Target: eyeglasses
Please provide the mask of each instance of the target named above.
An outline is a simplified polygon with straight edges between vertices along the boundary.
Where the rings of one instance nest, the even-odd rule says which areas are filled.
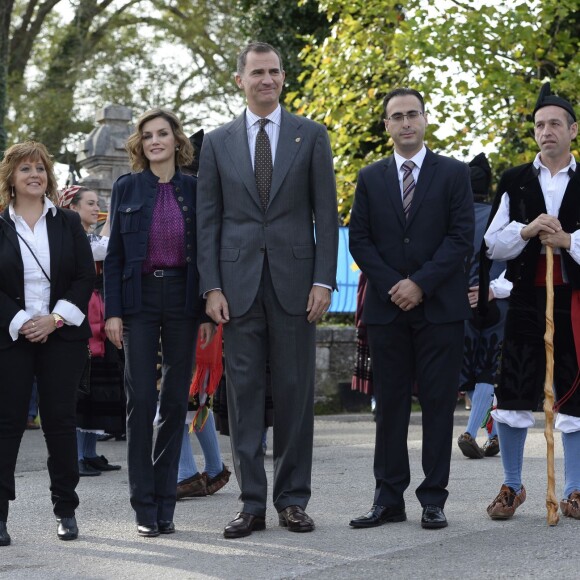
[[[386,119],[387,121],[391,121],[395,123],[398,123],[403,121],[406,116],[409,121],[413,121],[417,119],[421,116],[423,116],[423,112],[416,110],[410,110],[406,114],[400,113],[395,113]]]

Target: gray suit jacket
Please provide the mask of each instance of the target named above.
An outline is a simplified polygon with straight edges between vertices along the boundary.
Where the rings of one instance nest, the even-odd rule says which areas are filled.
[[[280,133],[276,153],[269,204],[265,214],[262,210],[252,167],[244,113],[236,119],[206,135],[201,152],[197,197],[198,265],[201,293],[221,287],[228,302],[230,315],[236,317],[246,314],[256,297],[262,274],[264,258],[267,254],[272,279],[278,300],[286,312],[293,315],[306,314],[308,294],[314,282],[336,288],[336,274],[338,239],[337,201],[332,156],[327,132],[324,126],[282,110]]]

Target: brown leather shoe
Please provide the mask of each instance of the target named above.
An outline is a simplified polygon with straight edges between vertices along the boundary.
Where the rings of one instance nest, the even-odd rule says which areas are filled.
[[[485,457],[492,457],[496,455],[500,452],[499,440],[497,434],[495,436],[488,438],[484,445],[482,449]]]
[[[225,538],[239,538],[249,536],[254,531],[265,529],[265,519],[266,518],[243,512],[239,512],[234,520],[230,521],[224,530],[223,534]]]
[[[489,506],[487,508],[487,513],[492,519],[503,520],[511,518],[514,514],[516,510],[526,499],[526,491],[523,485],[520,491],[516,493],[514,489],[504,484],[501,488],[499,493]]]
[[[207,486],[207,476],[204,472],[203,474],[197,473],[197,474],[178,483],[177,488],[177,501],[187,497],[202,497],[208,495]]]
[[[575,491],[570,494],[567,499],[560,501],[560,508],[564,516],[569,517],[580,520],[580,491]]]
[[[484,453],[473,438],[469,433],[466,432],[459,436],[457,443],[460,449],[465,456],[471,459],[480,459],[484,457]]]
[[[289,506],[280,512],[279,513],[279,525],[283,527],[287,527],[290,532],[309,532],[314,530],[315,526],[314,521],[305,513],[304,509],[299,506],[293,505],[295,506]]]
[[[211,478],[204,472],[206,479],[207,494],[212,495],[225,486],[228,482],[230,478],[231,473],[224,463],[223,466],[222,471],[214,477]]]

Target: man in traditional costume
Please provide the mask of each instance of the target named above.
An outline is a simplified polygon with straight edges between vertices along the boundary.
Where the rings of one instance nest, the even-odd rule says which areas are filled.
[[[570,147],[578,132],[575,111],[568,101],[551,93],[548,82],[542,88],[533,113],[535,138],[540,150],[533,162],[507,170],[501,178],[492,213],[493,217],[484,237],[487,258],[507,261],[507,277],[514,285],[510,298],[503,343],[500,381],[496,390],[497,407],[492,414],[497,423],[505,479],[499,493],[486,510],[491,519],[510,519],[527,497],[522,481],[523,452],[528,429],[535,423],[532,411],[536,411],[543,395],[546,360],[544,341],[546,293],[545,285],[546,271],[545,247],[554,248],[554,386],[557,416],[556,428],[562,432],[565,472],[564,498],[559,505],[564,516],[580,519],[580,392],[579,386],[580,334],[580,176]],[[480,304],[483,310],[488,290],[480,280]]]

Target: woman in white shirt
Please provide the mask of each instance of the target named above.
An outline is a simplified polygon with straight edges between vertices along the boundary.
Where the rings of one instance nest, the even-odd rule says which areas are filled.
[[[48,450],[48,467],[53,510],[57,519],[58,539],[73,540],[79,534],[74,512],[79,502],[75,489],[79,481],[76,436],[76,409],[77,389],[87,360],[87,341],[91,333],[86,314],[95,279],[95,271],[90,246],[77,214],[56,207],[57,191],[50,155],[42,144],[30,141],[9,147],[0,165],[0,206],[6,207],[0,217],[0,366],[2,373],[0,384],[0,545],[9,545],[11,540],[6,527],[9,501],[15,499],[15,468],[20,443],[26,424],[29,402],[34,376],[37,380],[42,427]],[[38,521],[30,523],[37,528]]]

